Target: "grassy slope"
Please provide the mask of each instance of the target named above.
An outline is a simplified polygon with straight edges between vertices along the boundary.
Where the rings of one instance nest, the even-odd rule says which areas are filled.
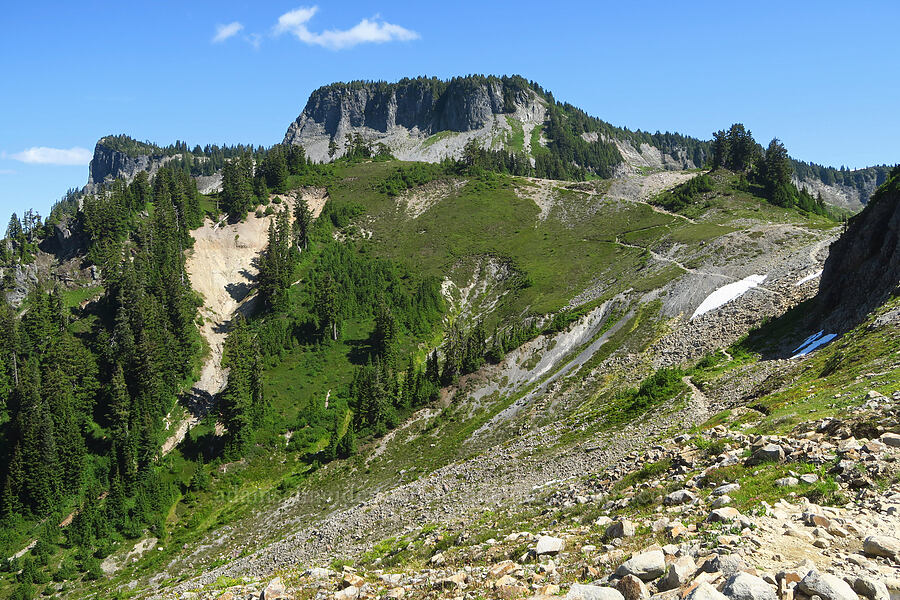
[[[329,187],[331,202],[360,204],[365,211],[354,226],[374,232],[370,242],[378,254],[397,259],[424,273],[454,278],[458,285],[467,285],[471,258],[487,255],[502,257],[524,273],[532,285],[510,291],[491,318],[498,321],[529,313],[542,314],[560,310],[574,296],[599,280],[606,298],[626,288],[651,290],[681,273],[676,267],[649,269],[647,253],[617,244],[617,240],[647,248],[674,241],[693,245],[732,231],[734,219],[795,222],[818,226],[797,213],[760,205],[754,197],[733,192],[730,181],[722,181],[707,205],[694,211],[698,224],[654,211],[645,204],[603,202],[599,197],[569,189],[557,190],[563,210],[555,210],[542,222],[536,205],[516,192],[532,185],[524,180],[502,177],[471,181],[416,219],[409,220],[397,200],[377,191],[377,184],[397,163],[367,163],[337,167],[335,180]],[[263,449],[223,472],[214,470],[211,490],[183,499],[169,517],[169,536],[151,559],[125,569],[104,585],[114,588],[140,574],[151,574],[180,553],[182,546],[223,525],[234,524],[251,512],[272,506],[302,484],[324,496],[352,475],[360,486],[378,486],[399,481],[397,464],[413,466],[416,474],[429,471],[464,455],[467,436],[515,398],[496,396],[471,413],[454,405],[402,431],[399,442],[367,467],[364,478],[353,461],[331,465],[322,471],[306,474],[309,467],[281,449]],[[297,348],[281,362],[266,369],[266,386],[279,415],[277,427],[287,428],[305,404],[345,385],[351,371],[350,351],[368,336],[371,323],[349,323],[344,342],[319,352],[311,348]],[[659,322],[644,309],[604,349],[604,357],[621,346],[638,352],[659,335]],[[192,466],[177,450],[166,458],[171,477],[188,483]],[[212,425],[205,423],[192,432],[191,440],[200,440]]]

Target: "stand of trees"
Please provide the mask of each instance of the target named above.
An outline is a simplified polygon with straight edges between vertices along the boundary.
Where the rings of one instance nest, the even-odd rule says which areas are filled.
[[[750,131],[740,123],[731,125],[728,131],[721,130],[714,133],[712,168],[726,168],[733,171],[746,174],[749,182],[760,186],[762,195],[772,204],[787,208],[794,208],[828,217],[834,218],[820,195],[814,197],[804,189],[799,189],[791,182],[795,164],[790,158],[784,145],[776,138],[771,141],[765,150],[755,142]]]

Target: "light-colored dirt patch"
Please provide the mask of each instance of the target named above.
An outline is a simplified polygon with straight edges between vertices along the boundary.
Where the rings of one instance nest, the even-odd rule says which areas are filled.
[[[413,219],[417,218],[430,208],[457,191],[466,183],[465,179],[443,180],[433,181],[404,192],[397,196],[398,208],[405,210],[408,217]]]
[[[556,201],[555,192],[557,182],[552,180],[533,178],[527,178],[532,185],[520,185],[516,187],[516,193],[520,198],[532,200],[540,209],[539,220],[544,221],[548,217],[552,210]]]
[[[611,199],[645,202],[663,191],[670,189],[687,181],[699,174],[695,172],[675,171],[664,171],[642,176],[632,176],[613,180],[612,184],[606,195]]]
[[[256,297],[251,295],[258,272],[258,256],[266,248],[269,223],[274,219],[274,215],[258,218],[253,210],[242,222],[230,224],[223,220],[217,222],[207,219],[201,227],[193,232],[194,248],[188,252],[186,267],[193,287],[205,301],[199,312],[203,320],[200,332],[209,345],[209,355],[201,371],[201,376],[184,400],[190,416],[180,421],[162,447],[162,455],[168,453],[182,441],[187,433],[209,409],[215,396],[226,386],[227,374],[221,363],[223,348],[230,320],[238,310],[247,315],[253,310]],[[290,194],[275,196],[282,200],[281,206],[292,207],[298,192],[306,199],[314,218],[320,216],[328,197],[325,188],[309,187]],[[173,415],[167,415],[167,424],[174,422]]]

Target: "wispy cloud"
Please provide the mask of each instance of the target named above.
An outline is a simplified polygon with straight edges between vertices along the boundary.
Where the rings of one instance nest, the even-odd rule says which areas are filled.
[[[17,173],[14,169],[0,169],[0,175],[12,175]]]
[[[220,43],[234,36],[244,29],[244,25],[237,21],[227,24],[220,24],[216,25],[216,32],[211,41],[213,43]]]
[[[338,29],[326,30],[319,33],[310,31],[307,25],[318,11],[318,6],[302,7],[281,15],[273,29],[273,33],[277,36],[285,33],[290,33],[306,44],[320,46],[333,50],[347,49],[365,43],[383,43],[395,41],[408,41],[421,38],[418,33],[398,25],[386,22],[375,17],[371,20],[364,18],[356,25],[349,29],[343,30]]]
[[[74,147],[67,149],[44,147],[31,147],[20,152],[9,155],[9,158],[25,163],[30,164],[63,165],[85,165],[89,164],[93,153],[87,149],[79,147]]]

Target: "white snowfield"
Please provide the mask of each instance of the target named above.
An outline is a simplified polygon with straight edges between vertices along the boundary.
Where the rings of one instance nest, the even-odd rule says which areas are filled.
[[[808,337],[794,350],[794,354],[791,359],[804,356],[833,340],[836,336],[836,334],[825,334],[823,329]]]
[[[767,277],[767,275],[751,275],[741,280],[731,283],[721,287],[713,292],[700,304],[691,317],[691,321],[699,316],[716,309],[739,297],[749,290],[761,284]]]
[[[823,272],[821,269],[813,273],[802,278],[795,283],[795,286],[800,286],[807,282],[812,280],[821,276]]]

